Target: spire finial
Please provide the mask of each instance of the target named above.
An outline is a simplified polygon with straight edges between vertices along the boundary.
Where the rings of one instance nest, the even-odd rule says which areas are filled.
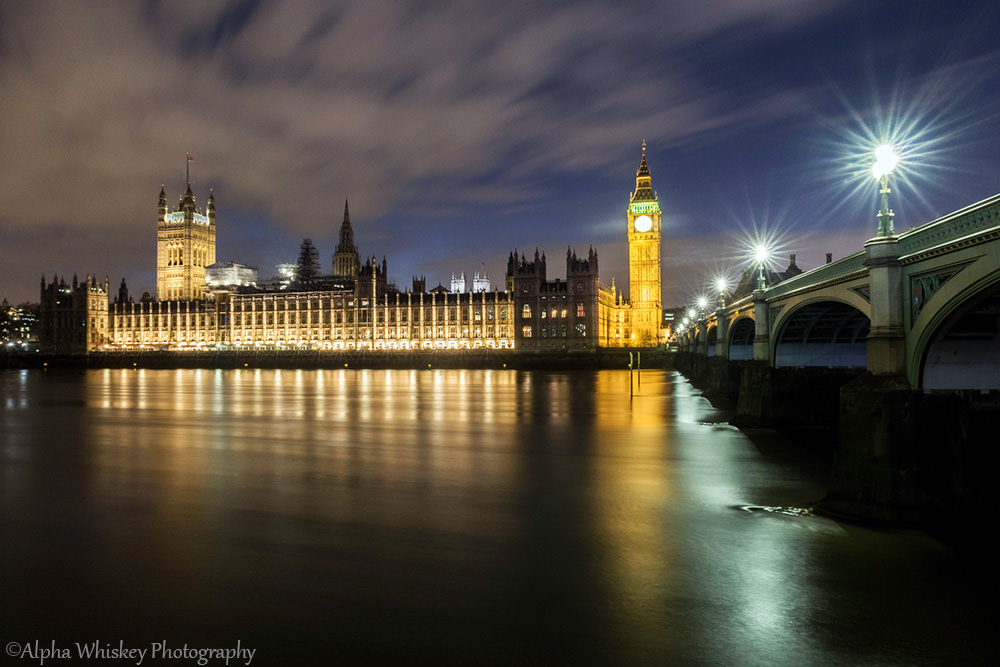
[[[646,143],[645,139],[643,139],[642,146],[642,154],[643,160],[645,157],[646,147]]]

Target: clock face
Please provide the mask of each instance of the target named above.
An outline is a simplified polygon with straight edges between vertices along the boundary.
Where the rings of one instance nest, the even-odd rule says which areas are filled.
[[[648,232],[652,226],[652,222],[651,218],[647,215],[642,215],[635,219],[634,224],[635,230],[639,232]]]

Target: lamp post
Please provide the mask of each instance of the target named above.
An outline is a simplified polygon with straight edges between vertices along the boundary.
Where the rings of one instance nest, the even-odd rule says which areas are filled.
[[[888,207],[888,196],[891,191],[889,187],[889,175],[894,169],[898,163],[898,159],[891,145],[883,144],[876,149],[874,153],[876,161],[872,167],[872,174],[881,186],[880,193],[882,197],[882,205],[877,217],[878,221],[877,237],[893,236],[894,232],[893,221],[893,213]]]
[[[716,282],[715,287],[718,292],[719,304],[719,308],[725,308],[725,294],[727,290],[727,283],[725,278],[719,278]]]
[[[757,285],[757,290],[763,290],[766,288],[765,265],[770,253],[769,249],[762,244],[755,247],[755,259],[759,269]]]

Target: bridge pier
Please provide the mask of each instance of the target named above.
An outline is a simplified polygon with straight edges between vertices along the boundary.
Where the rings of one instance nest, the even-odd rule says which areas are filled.
[[[869,371],[876,375],[896,375],[906,378],[906,346],[904,326],[904,310],[902,266],[899,261],[900,252],[898,236],[872,238],[865,245],[865,263],[869,268],[869,294],[871,306],[870,329],[867,339],[867,364]]]
[[[921,515],[921,473],[914,456],[917,447],[912,439],[918,435],[915,425],[917,393],[911,390],[908,384],[897,376],[878,376],[866,373],[843,387],[840,394],[840,416],[833,471],[826,496],[821,504],[821,508],[851,517],[895,523],[918,523]]]
[[[729,400],[736,400],[739,392],[742,363],[729,361],[726,357],[713,356],[708,358],[704,371],[704,385],[706,394],[723,397]]]
[[[750,427],[767,426],[773,424],[773,370],[768,362],[755,359],[743,364],[740,375],[737,400],[736,414],[732,421],[734,425],[741,427]]]
[[[897,524],[923,525],[957,531],[970,524],[975,532],[996,523],[995,471],[1000,463],[1000,454],[996,447],[995,425],[1000,419],[1000,393],[928,393],[910,388],[899,376],[879,376],[867,372],[841,388],[838,440],[828,493],[819,508],[853,518]]]
[[[754,360],[743,363],[740,377],[736,413],[732,423],[741,427],[770,427],[798,434],[803,444],[809,447],[827,449],[834,443],[833,435],[837,432],[839,412],[838,408],[841,387],[855,378],[859,371],[855,369],[806,367],[774,368],[767,363]]]
[[[758,289],[753,292],[754,312],[754,322],[755,328],[753,344],[753,360],[763,362],[770,362],[770,326],[769,309],[764,290]]]
[[[716,333],[715,356],[728,361],[729,357],[729,321],[726,315],[724,306],[721,305],[716,311],[716,320],[717,326]]]

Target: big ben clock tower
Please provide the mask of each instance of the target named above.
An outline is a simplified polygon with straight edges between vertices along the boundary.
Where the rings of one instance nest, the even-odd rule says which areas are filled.
[[[631,346],[650,346],[657,345],[662,315],[661,298],[661,267],[660,250],[661,228],[661,212],[656,194],[651,185],[651,177],[646,161],[645,152],[646,146],[643,140],[641,163],[636,176],[636,190],[631,195],[627,213],[627,229],[628,233],[631,316]]]

